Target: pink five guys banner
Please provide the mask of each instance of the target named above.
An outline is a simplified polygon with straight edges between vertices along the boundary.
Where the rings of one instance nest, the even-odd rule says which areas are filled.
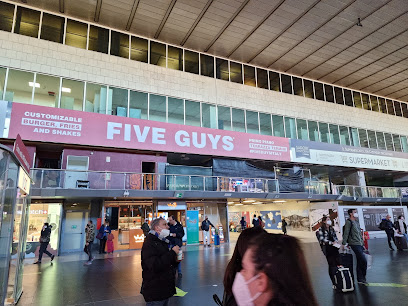
[[[24,140],[99,146],[121,148],[173,152],[237,157],[269,160],[290,161],[289,139],[277,137],[189,126],[101,114],[31,105],[17,103],[13,103],[10,123],[9,138],[15,138],[19,133]]]

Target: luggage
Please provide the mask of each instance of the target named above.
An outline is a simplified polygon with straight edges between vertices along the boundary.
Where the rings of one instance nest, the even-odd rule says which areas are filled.
[[[336,289],[339,292],[350,292],[354,291],[354,283],[349,269],[347,268],[338,268],[338,269],[334,277],[335,277],[335,281]]]
[[[407,249],[408,247],[406,238],[404,236],[402,237],[395,237],[395,243],[398,250],[400,250]]]
[[[352,279],[354,279],[354,277],[353,270],[354,272],[353,265],[353,255],[350,253],[341,253],[340,256],[340,260],[341,264],[344,268],[348,268],[350,272]]]

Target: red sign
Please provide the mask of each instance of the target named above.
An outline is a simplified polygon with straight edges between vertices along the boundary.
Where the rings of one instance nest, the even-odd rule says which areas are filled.
[[[30,155],[19,134],[15,136],[16,139],[14,143],[13,151],[20,162],[22,166],[27,172],[28,173],[30,173],[31,161]],[[13,138],[15,138],[14,137],[10,137]]]
[[[138,119],[84,112],[17,103],[13,103],[10,125],[9,137],[14,137],[19,133],[26,139],[38,141],[61,143],[67,143],[108,147],[160,151],[210,155],[272,160],[290,161],[289,139],[285,138],[197,127]]]

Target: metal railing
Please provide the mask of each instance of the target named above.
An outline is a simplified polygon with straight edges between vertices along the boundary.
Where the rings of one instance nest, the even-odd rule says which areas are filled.
[[[359,186],[347,185],[338,185],[335,186],[337,194],[352,197],[356,197],[379,198],[398,198],[402,197],[402,193],[400,188],[396,187],[387,187],[367,186],[363,187]]]

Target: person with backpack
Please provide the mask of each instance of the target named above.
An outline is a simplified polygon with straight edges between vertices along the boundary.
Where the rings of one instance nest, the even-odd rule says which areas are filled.
[[[245,228],[246,229],[247,222],[245,221],[245,217],[242,217],[240,221],[241,229],[242,232]]]
[[[357,274],[357,283],[367,285],[366,277],[367,267],[367,261],[364,252],[364,246],[363,238],[361,232],[359,223],[357,219],[358,218],[358,214],[356,209],[349,209],[348,212],[349,217],[346,221],[343,230],[343,234],[342,249],[347,243],[355,254],[357,261],[357,268],[356,266]]]
[[[337,268],[341,265],[338,245],[338,241],[336,233],[332,225],[332,221],[327,216],[323,216],[321,226],[317,231],[316,235],[320,244],[321,249],[327,260],[328,264],[328,270],[330,278],[332,282],[333,288],[334,289],[336,288],[335,277],[336,271],[337,273]]]
[[[392,251],[394,251],[394,249],[392,246],[391,241],[393,241],[395,245],[394,228],[394,226],[390,219],[392,218],[390,217],[392,216],[388,215],[386,217],[382,219],[381,223],[379,225],[379,229],[384,230],[387,236],[387,237],[389,248]]]

